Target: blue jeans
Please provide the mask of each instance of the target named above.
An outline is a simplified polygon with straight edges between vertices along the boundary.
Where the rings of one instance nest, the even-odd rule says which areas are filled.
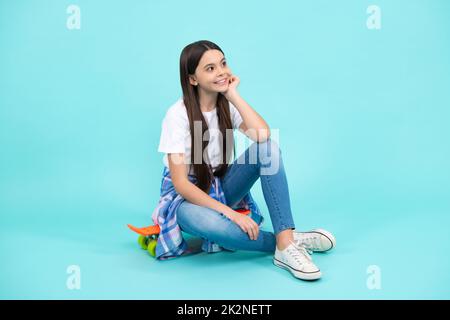
[[[269,139],[263,142],[254,143],[238,158],[231,164],[226,173],[221,179],[222,187],[226,199],[230,207],[238,203],[249,191],[255,182],[260,178],[265,201],[269,211],[274,233],[260,230],[256,240],[251,240],[248,234],[243,231],[237,224],[221,213],[209,208],[196,205],[185,200],[180,205],[177,210],[177,222],[182,230],[192,235],[207,239],[229,250],[241,250],[274,252],[276,245],[275,235],[286,229],[295,229],[294,223],[291,211],[287,180],[279,147],[273,140]]]

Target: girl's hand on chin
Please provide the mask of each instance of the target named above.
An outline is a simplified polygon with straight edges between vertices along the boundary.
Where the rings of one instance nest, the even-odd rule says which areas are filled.
[[[234,75],[230,75],[232,76],[229,79],[229,83],[227,91],[226,91],[222,93],[229,101],[234,95],[238,94],[237,89],[238,86],[240,82],[240,78]]]

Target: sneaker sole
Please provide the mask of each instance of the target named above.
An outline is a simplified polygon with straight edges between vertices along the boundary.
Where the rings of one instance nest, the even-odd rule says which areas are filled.
[[[305,272],[297,270],[282,262],[274,258],[273,257],[273,261],[274,265],[289,271],[297,278],[302,280],[306,280],[310,281],[319,279],[321,277],[321,273],[319,269],[319,271],[311,272]]]

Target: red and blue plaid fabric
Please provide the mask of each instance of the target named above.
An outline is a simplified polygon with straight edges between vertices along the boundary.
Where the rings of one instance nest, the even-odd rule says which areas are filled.
[[[156,250],[156,258],[160,260],[164,260],[180,256],[189,250],[187,243],[183,238],[181,231],[176,219],[176,211],[178,207],[185,199],[177,193],[173,185],[169,169],[164,166],[163,174],[160,191],[160,197],[159,202],[152,214],[152,219],[154,223],[160,226],[160,232],[157,243]],[[264,219],[259,209],[250,192],[248,192],[240,202],[233,207],[233,209],[244,208],[251,211],[252,217],[260,226],[263,223]],[[210,196],[220,202],[227,204],[221,184],[221,181],[219,177],[214,176],[214,180],[209,191]],[[202,246],[202,250],[208,252],[216,252],[225,250],[215,243],[204,239]],[[188,179],[195,184],[196,180],[195,175],[189,175]]]

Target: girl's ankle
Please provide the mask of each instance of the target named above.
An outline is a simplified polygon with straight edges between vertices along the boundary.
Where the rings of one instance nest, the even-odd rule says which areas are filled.
[[[292,229],[288,229],[280,232],[276,237],[277,248],[280,250],[283,250],[290,245],[292,241],[294,241]]]
[[[282,239],[284,240],[277,241],[276,247],[277,245],[278,250],[283,250],[287,248],[291,243],[292,242],[288,240],[290,239]]]

